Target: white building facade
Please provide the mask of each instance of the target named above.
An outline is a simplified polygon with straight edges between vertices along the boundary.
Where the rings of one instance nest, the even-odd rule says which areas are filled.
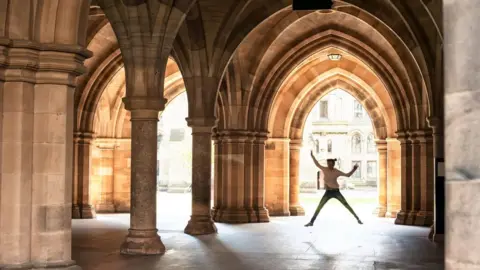
[[[349,178],[342,177],[338,180],[342,188],[376,187],[378,179],[378,154],[376,149],[374,133],[371,120],[364,108],[355,98],[343,90],[338,89],[329,93],[316,104],[306,121],[300,160],[300,180],[301,192],[311,192],[317,188],[317,169],[311,159],[309,151],[312,151],[321,164],[326,164],[326,158],[337,158],[336,168],[348,173],[356,163],[360,168]],[[323,188],[323,180],[320,173],[320,187]]]

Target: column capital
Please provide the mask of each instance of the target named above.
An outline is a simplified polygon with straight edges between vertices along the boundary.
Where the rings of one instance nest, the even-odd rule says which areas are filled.
[[[375,140],[375,142],[377,147],[377,151],[380,152],[387,151],[387,145],[388,143],[386,139],[379,139]]]
[[[405,144],[410,143],[409,139],[409,135],[408,131],[404,130],[400,131],[398,131],[396,132],[397,136],[397,140],[402,144]]]
[[[290,142],[290,149],[299,150],[302,148],[303,144],[303,139],[291,139]]]
[[[192,128],[192,133],[207,133],[211,134],[213,133],[213,129],[217,124],[218,120],[214,118],[186,118],[187,124],[188,126]]]
[[[146,96],[139,97],[134,96],[130,97],[124,97],[122,100],[125,105],[125,109],[131,112],[131,120],[151,120],[156,119],[158,122],[158,115],[160,111],[164,110],[166,101],[163,97],[158,96],[150,97]]]
[[[73,136],[74,140],[74,143],[81,144],[91,144],[94,139],[96,138],[95,133],[91,132],[87,132],[77,131],[78,132],[74,132]]]
[[[416,141],[420,143],[424,143],[433,141],[433,134],[432,130],[428,129],[421,129],[423,130],[418,130],[412,131],[412,134],[414,134],[415,138]]]
[[[223,130],[218,134],[221,136],[221,140],[223,141],[232,142],[242,142],[253,141],[254,139],[255,132],[250,131],[246,130]]]
[[[86,73],[87,70],[83,63],[85,59],[90,58],[93,54],[81,46],[65,44],[44,44],[29,40],[18,40],[14,39],[0,38],[0,55],[4,56],[0,58],[0,66],[6,68],[2,75],[2,79],[6,81],[12,81],[25,82],[39,84],[50,84],[67,85],[72,87],[76,87],[76,77]]]

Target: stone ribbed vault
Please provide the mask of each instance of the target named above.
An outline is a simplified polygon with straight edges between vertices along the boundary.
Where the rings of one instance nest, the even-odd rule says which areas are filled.
[[[131,212],[131,228],[120,251],[125,254],[162,254],[165,250],[156,229],[156,161],[158,116],[175,96],[185,90],[188,98],[188,123],[193,133],[192,214],[184,232],[193,235],[217,233],[214,221],[232,223],[267,222],[272,215],[302,215],[304,210],[298,203],[298,160],[305,119],[314,104],[332,89],[341,88],[360,100],[372,119],[379,153],[380,180],[378,216],[395,216],[397,224],[432,225],[434,214],[434,161],[443,157],[443,45],[441,0],[398,1],[370,0],[336,0],[333,12],[291,11],[289,0],[176,0],[102,0],[88,1],[26,1],[2,0],[0,5],[0,44],[0,112],[0,163],[2,170],[0,178],[0,266],[32,268],[73,265],[70,254],[70,213],[76,218],[94,218],[96,212]],[[215,145],[214,206],[210,204],[212,139]],[[328,53],[340,53],[343,57],[338,63],[328,60]],[[443,224],[442,214],[437,213],[437,224]],[[436,234],[443,234],[442,227],[436,227]]]

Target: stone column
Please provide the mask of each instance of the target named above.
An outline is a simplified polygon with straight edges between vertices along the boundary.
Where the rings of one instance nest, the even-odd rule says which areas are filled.
[[[1,167],[0,184],[0,269],[20,268],[31,269],[31,257],[30,253],[31,239],[32,185],[32,176],[33,170],[32,158],[33,152],[32,141],[34,126],[34,84],[27,81],[12,80],[7,76],[3,82],[0,78],[0,108],[1,112],[0,123],[0,163]],[[6,48],[0,45],[0,51],[4,54]],[[4,72],[1,66],[0,72]]]
[[[289,154],[290,146],[290,138],[269,138],[267,142],[265,154],[265,183],[266,205],[270,215],[273,216],[290,216],[289,205],[289,187],[290,189],[289,181],[290,177],[289,168],[290,158]]]
[[[401,210],[402,193],[401,186],[402,188],[401,174],[402,170],[401,157],[401,145],[399,141],[395,138],[386,138],[387,146],[387,200],[387,211],[385,217],[390,218],[396,218],[397,214]]]
[[[64,269],[75,269],[75,262],[71,260],[71,209],[72,203],[71,199],[73,178],[73,155],[74,95],[75,87],[74,80],[63,81],[58,78],[71,78],[64,72],[70,67],[76,66],[81,53],[75,55],[65,52],[52,52],[48,53],[45,60],[40,60],[40,66],[57,67],[56,72],[49,68],[43,72],[38,72],[35,78],[43,78],[35,85],[35,98],[33,114],[33,121],[35,125],[33,136],[33,163],[32,188],[33,192],[31,222],[31,261],[35,269],[51,268]],[[55,50],[61,50],[62,46],[57,46]],[[43,51],[40,55],[46,55]]]
[[[406,198],[410,201],[410,207],[408,210],[407,218],[405,222],[406,225],[414,225],[417,214],[420,209],[420,198],[421,188],[420,183],[421,171],[422,163],[420,142],[418,139],[416,130],[411,132],[408,132],[411,149],[411,167],[410,171],[411,173],[407,182],[411,191],[410,196]]]
[[[395,220],[395,224],[406,224],[409,212],[411,208],[412,188],[410,180],[411,180],[412,172],[411,166],[412,164],[412,152],[411,143],[406,132],[397,132],[398,137],[397,138],[400,143],[400,150],[401,158],[400,156],[401,164],[401,171],[400,175],[401,181],[401,208],[397,215]]]
[[[433,117],[428,119],[429,124],[432,128],[434,164],[434,223],[431,228],[429,236],[430,239],[436,241],[444,241],[445,223],[445,175],[442,164],[444,163],[444,144],[445,142],[443,134],[443,120],[437,117]]]
[[[92,149],[92,141],[94,138],[94,134],[90,132],[76,132],[74,135],[74,176],[73,174],[74,182],[74,198],[72,208],[72,218],[81,219],[90,219],[95,218],[96,215],[94,207],[90,203],[90,184]]]
[[[96,143],[101,152],[100,167],[101,186],[100,199],[95,206],[98,213],[115,213],[114,198],[113,196],[114,192],[114,153],[116,146],[114,140],[110,139],[103,140],[99,139]]]
[[[268,215],[264,203],[264,141],[263,137],[255,132],[235,130],[229,130],[225,131],[221,131],[217,137],[217,148],[222,152],[216,156],[217,164],[221,165],[216,168],[216,190],[219,189],[215,194],[222,199],[216,199],[217,205],[214,209],[214,219],[216,222],[233,223],[242,223],[265,222],[269,221]]]
[[[251,205],[251,198],[252,196],[250,188],[252,185],[252,173],[250,165],[251,161],[251,155],[247,156],[247,152],[252,152],[252,141],[250,136],[250,132],[244,131],[231,131],[228,130],[219,132],[221,143],[221,158],[223,162],[220,163],[223,174],[219,177],[218,182],[223,189],[222,194],[221,208],[213,214],[215,222],[230,223],[249,223],[253,212]]]
[[[156,200],[157,196],[156,185],[157,137],[158,112],[163,109],[165,101],[157,97],[153,98],[145,97],[124,97],[125,108],[131,111],[131,121],[132,125],[131,134],[131,199],[130,222],[130,229],[125,241],[121,247],[121,253],[135,255],[139,254],[148,255],[161,254],[165,252],[165,248],[157,232],[156,225]]]
[[[431,130],[420,130],[416,132],[417,139],[419,143],[420,153],[419,157],[421,159],[419,168],[420,174],[419,182],[420,186],[420,196],[419,209],[415,218],[415,225],[422,226],[430,226],[433,224],[434,196],[434,168],[433,139]]]
[[[298,140],[291,140],[290,143],[290,169],[289,167],[290,173],[290,185],[289,210],[291,216],[304,216],[305,212],[303,208],[300,204],[299,198],[300,192],[300,152],[302,145],[302,139]]]
[[[192,128],[192,213],[191,218],[184,230],[186,234],[195,235],[202,235],[216,233],[217,229],[212,219],[211,212],[211,162],[212,146],[211,142],[212,136],[212,130],[216,123],[215,119],[197,119],[187,118],[188,125]]]
[[[378,183],[377,187],[378,193],[378,205],[375,211],[375,215],[379,217],[385,217],[387,210],[387,196],[388,192],[387,185],[387,170],[388,166],[387,159],[387,144],[386,140],[377,140],[376,143],[378,154]]]
[[[222,191],[223,186],[221,177],[223,168],[221,158],[221,154],[222,150],[220,137],[215,128],[212,134],[212,139],[214,143],[214,177],[214,195],[213,193],[214,204],[212,210],[212,216],[215,221],[217,221],[215,218],[215,214],[222,208],[223,204],[222,205],[223,200]]]
[[[480,81],[479,71],[480,55],[478,51],[480,44],[480,4],[477,0],[443,0],[443,10],[445,71],[445,134],[446,204],[445,212],[446,220],[446,247],[445,251],[446,269],[480,269],[480,259],[478,255],[480,238],[480,195],[480,168],[479,164],[480,142],[480,114]]]
[[[269,213],[266,207],[265,202],[265,183],[266,179],[265,172],[265,161],[266,157],[265,153],[266,147],[265,143],[268,138],[267,132],[256,132],[253,142],[252,152],[252,156],[253,184],[252,198],[253,200],[252,206],[256,214],[257,222],[269,222]]]

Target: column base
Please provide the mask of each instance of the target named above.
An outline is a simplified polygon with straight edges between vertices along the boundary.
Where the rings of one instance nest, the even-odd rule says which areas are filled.
[[[97,213],[115,213],[115,207],[113,203],[109,204],[97,204],[95,208]]]
[[[21,264],[16,264],[10,265],[4,264],[0,264],[0,269],[5,270],[11,270],[9,269],[16,270],[28,270],[32,269],[33,265],[30,263],[25,263]]]
[[[291,205],[289,208],[290,216],[305,216],[305,211],[303,207],[299,205]]]
[[[415,220],[418,212],[416,211],[410,211],[407,216],[405,223],[405,225],[415,225]]]
[[[185,229],[184,228],[184,233],[191,235],[205,235],[217,233],[217,229],[214,222],[209,215],[207,216],[192,216]]]
[[[115,212],[118,213],[130,213],[130,205],[123,204],[119,204],[115,206]]]
[[[82,205],[81,208],[81,218],[84,219],[92,219],[96,218],[96,213],[94,208],[90,205]]]
[[[49,270],[82,270],[81,266],[76,265],[76,262],[72,260],[73,261],[62,262],[48,263],[42,264],[44,263],[35,263],[33,264],[31,269],[34,270],[44,270],[42,269]]]
[[[157,234],[158,230],[139,230],[129,229],[129,233],[126,238],[120,249],[120,254],[133,255],[159,255],[165,253],[165,247],[162,242],[159,235]]]
[[[72,206],[72,218],[75,219],[92,219],[96,218],[96,214],[95,210],[92,206],[87,204],[88,205],[75,205],[75,207]]]
[[[269,211],[269,215],[272,216],[290,216],[290,211],[288,210],[277,210],[271,209],[273,210],[267,210]]]
[[[406,222],[408,214],[403,210],[400,210],[400,212],[398,212],[394,223],[397,225],[406,225]]]
[[[234,209],[228,208],[230,209],[212,209],[213,214],[213,218],[215,222],[222,223],[232,224],[253,223],[262,223],[269,222],[269,214],[268,210],[264,208],[256,209]]]
[[[420,211],[418,212],[417,212],[414,225],[421,226],[429,226],[433,225],[434,217],[434,215],[432,211]]]
[[[397,216],[397,212],[395,211],[387,211],[385,215],[386,218],[396,218]]]
[[[73,204],[72,207],[72,219],[81,219],[81,212],[80,208],[77,204]]]
[[[373,211],[373,215],[375,215],[377,217],[386,217],[387,211],[387,210],[386,206],[377,206],[375,210]]]

